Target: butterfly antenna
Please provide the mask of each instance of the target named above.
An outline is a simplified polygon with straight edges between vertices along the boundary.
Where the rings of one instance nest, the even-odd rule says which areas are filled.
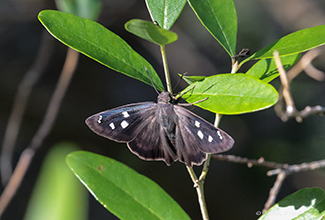
[[[160,94],[158,90],[156,88],[152,80],[146,67],[145,68],[145,69],[147,73],[151,83],[153,87],[158,95]]]
[[[189,92],[193,92],[194,88],[195,88],[195,84],[194,86],[185,92],[180,95],[179,98],[180,98],[184,97],[182,96],[188,93]]]
[[[176,89],[180,82],[183,78],[183,76],[184,76],[189,72],[187,72],[179,74],[182,76],[180,77],[179,78],[174,88],[173,89],[173,93],[175,88]]]

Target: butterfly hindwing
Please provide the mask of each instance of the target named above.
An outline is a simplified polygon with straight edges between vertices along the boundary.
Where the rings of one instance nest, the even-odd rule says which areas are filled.
[[[143,102],[141,103],[131,104],[116,108],[93,115],[86,119],[86,123],[89,127],[92,130],[99,135],[118,142],[129,142],[134,139],[139,132],[145,127],[147,126],[150,121],[149,118],[154,115],[157,104],[152,102]]]
[[[194,139],[192,135],[188,135],[189,132],[190,131],[183,127],[183,124],[178,124],[178,125],[176,129],[176,146],[178,158],[181,162],[185,163],[189,166],[192,167],[193,164],[200,165],[204,162],[206,158],[206,154],[201,151],[195,144],[193,144],[196,140]]]
[[[186,109],[180,106],[174,105],[175,112],[178,116],[179,120],[178,125],[182,135],[184,142],[185,146],[191,146],[191,148],[197,148],[201,150],[206,153],[220,153],[228,150],[234,145],[234,140],[226,133],[220,129],[215,127],[210,123]]]
[[[174,147],[169,140],[168,137],[160,123],[157,121],[158,117],[151,117],[151,122],[138,133],[135,139],[128,143],[128,146],[132,152],[139,156],[140,158],[148,160],[161,160],[165,161],[167,165],[169,165],[176,160],[177,160],[177,156]]]

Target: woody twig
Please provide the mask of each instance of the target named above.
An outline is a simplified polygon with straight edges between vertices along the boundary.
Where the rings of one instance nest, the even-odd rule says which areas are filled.
[[[287,121],[291,118],[295,118],[297,122],[302,122],[303,119],[312,115],[325,115],[325,107],[319,106],[307,106],[301,111],[297,110],[294,104],[294,101],[291,95],[290,90],[290,84],[295,77],[299,75],[303,70],[307,75],[319,81],[325,80],[325,74],[314,67],[311,63],[314,58],[319,55],[318,50],[311,50],[303,56],[297,64],[287,73],[286,72],[283,67],[280,59],[279,54],[276,50],[274,53],[274,58],[279,72],[282,85],[279,91],[279,99],[278,103],[274,107],[277,114],[283,121]]]
[[[267,173],[268,176],[272,176],[277,175],[277,178],[272,188],[270,189],[269,196],[264,206],[263,213],[265,213],[268,209],[274,205],[278,194],[286,177],[291,174],[300,172],[313,170],[323,168],[325,167],[325,160],[314,161],[309,163],[295,164],[291,165],[284,163],[278,163],[269,161],[265,161],[263,157],[259,158],[258,160],[252,159],[231,155],[224,155],[218,154],[220,155],[213,155],[212,158],[213,159],[221,161],[225,161],[235,163],[247,164],[247,166],[251,168],[251,167],[256,166],[265,167],[271,169]]]

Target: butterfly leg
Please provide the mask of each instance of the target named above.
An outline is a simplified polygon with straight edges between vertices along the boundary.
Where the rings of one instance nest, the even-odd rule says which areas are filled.
[[[206,98],[192,103],[178,103],[178,105],[183,106],[192,106],[193,105],[207,100],[209,97]]]

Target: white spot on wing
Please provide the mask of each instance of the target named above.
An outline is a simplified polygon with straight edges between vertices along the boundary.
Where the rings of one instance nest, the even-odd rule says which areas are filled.
[[[97,121],[100,125],[101,122],[103,121],[101,121],[103,117],[101,116],[103,115],[99,115],[99,117]]]
[[[200,122],[196,121],[195,120],[195,125],[198,129],[200,126]]]
[[[130,116],[127,111],[123,112],[122,113],[124,117],[124,118],[128,118]]]
[[[113,131],[115,128],[115,126],[113,122],[109,124],[109,125]]]
[[[199,136],[202,140],[204,136],[201,130],[200,129],[197,133],[198,137]]]
[[[213,141],[213,137],[209,135],[208,137],[208,141],[211,142]]]
[[[121,127],[124,129],[125,128],[130,124],[124,120],[121,122]]]
[[[218,134],[220,139],[224,139],[223,138],[219,130],[218,129],[217,134]]]

